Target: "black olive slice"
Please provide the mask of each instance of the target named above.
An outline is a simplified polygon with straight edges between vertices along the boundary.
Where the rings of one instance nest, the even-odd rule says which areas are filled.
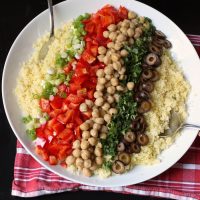
[[[151,66],[155,65],[158,66],[160,62],[160,59],[157,54],[153,53],[150,53],[146,56],[145,61],[146,63]]]
[[[140,91],[139,93],[139,97],[142,99],[146,100],[150,99],[150,96],[148,92],[144,91]]]
[[[155,33],[155,35],[159,38],[161,38],[165,39],[166,37],[166,35],[162,32],[160,30],[156,30]]]
[[[153,76],[152,70],[148,69],[146,70],[144,70],[141,75],[142,79],[147,80],[152,78]]]
[[[135,153],[140,153],[141,149],[140,145],[136,143],[132,143],[130,146],[134,154]]]
[[[151,103],[148,101],[144,101],[142,102],[141,103],[138,109],[139,114],[140,113],[144,113],[148,112],[151,108]]]
[[[155,82],[155,81],[159,80],[160,76],[158,71],[157,70],[153,70],[152,72],[153,76],[152,75],[151,81]]]
[[[131,157],[128,153],[124,152],[123,152],[119,154],[118,157],[119,160],[125,164],[123,165],[128,165],[131,161]]]
[[[164,45],[163,43],[164,47],[168,49],[172,47],[172,45],[170,41],[169,40],[165,40]]]
[[[152,45],[152,43],[149,47],[149,51],[152,53],[154,53],[158,55],[159,56],[163,55],[162,54],[162,49],[156,46],[157,45]]]
[[[117,174],[121,174],[125,171],[125,167],[123,163],[124,162],[122,162],[118,160],[117,160],[113,163],[112,167],[112,171]]]
[[[147,81],[149,82],[146,82],[142,84],[141,85],[142,89],[143,89],[148,92],[152,92],[154,88],[154,86],[152,82],[151,81]]]
[[[117,147],[117,151],[122,152],[125,150],[125,144],[122,142],[120,142]]]
[[[135,141],[136,137],[134,133],[130,131],[128,132],[124,135],[124,139],[128,142],[130,143],[134,141]]]
[[[140,134],[137,136],[137,140],[140,145],[144,146],[148,144],[149,143],[149,139],[147,135],[145,134]]]

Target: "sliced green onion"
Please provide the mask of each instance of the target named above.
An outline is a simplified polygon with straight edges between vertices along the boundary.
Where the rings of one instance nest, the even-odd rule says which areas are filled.
[[[37,138],[36,133],[37,132],[33,129],[28,129],[30,130],[26,130],[27,135],[32,141],[36,139]]]
[[[27,124],[32,121],[33,118],[29,115],[27,116],[22,118],[23,123]]]

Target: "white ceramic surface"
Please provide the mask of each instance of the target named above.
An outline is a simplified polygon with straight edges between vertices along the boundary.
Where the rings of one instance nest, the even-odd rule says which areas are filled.
[[[17,104],[13,91],[16,85],[16,78],[18,75],[21,63],[29,58],[33,50],[32,44],[47,31],[49,30],[49,20],[48,11],[46,10],[31,21],[22,31],[16,39],[10,50],[5,63],[2,81],[2,88],[3,100],[6,114],[12,129],[19,140],[30,154],[45,167],[51,171],[63,177],[73,181],[89,185],[107,187],[121,186],[139,183],[156,176],[163,172],[179,160],[188,149],[197,135],[197,131],[195,130],[187,129],[183,130],[181,135],[174,144],[160,155],[161,161],[160,163],[152,166],[138,166],[128,173],[118,176],[117,175],[106,179],[101,179],[97,177],[86,178],[82,176],[78,176],[67,171],[59,166],[51,166],[34,153],[33,146],[25,134],[25,128],[21,121],[21,112]],[[95,12],[103,6],[108,3],[118,7],[122,5],[140,14],[151,18],[156,27],[164,32],[173,45],[172,54],[182,68],[187,79],[190,83],[192,87],[189,97],[188,104],[188,108],[189,116],[187,120],[188,122],[200,124],[200,119],[199,115],[200,111],[200,89],[199,85],[200,61],[197,54],[192,45],[184,34],[174,23],[161,13],[150,7],[137,1],[129,0],[68,0],[56,5],[54,8],[56,27],[58,27],[64,22],[86,12]]]

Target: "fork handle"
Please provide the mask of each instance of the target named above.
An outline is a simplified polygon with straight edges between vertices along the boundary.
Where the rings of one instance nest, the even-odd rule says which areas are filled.
[[[54,36],[54,17],[53,14],[54,16],[53,11],[53,7],[52,0],[47,0],[48,4],[48,7],[50,15],[50,38]]]
[[[200,129],[200,125],[196,125],[187,123],[182,125],[184,126],[182,127],[188,127]]]

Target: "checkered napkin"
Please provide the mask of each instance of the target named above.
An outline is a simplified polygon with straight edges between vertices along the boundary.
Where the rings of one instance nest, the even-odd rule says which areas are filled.
[[[29,155],[19,142],[17,142],[17,151],[14,168],[14,178],[12,186],[12,195],[16,196],[27,197],[31,197],[38,196],[46,194],[50,194],[67,191],[81,190],[94,191],[109,191],[121,193],[143,195],[153,196],[177,199],[182,200],[193,200],[200,199],[200,137],[197,137],[195,141],[186,154],[174,165],[170,169],[158,176],[152,179],[145,182],[139,184],[121,187],[105,188],[89,186],[84,185],[72,182],[66,179],[60,177],[49,171],[43,167]],[[192,35],[188,35],[188,37],[191,41],[196,49],[200,57],[200,36]]]

